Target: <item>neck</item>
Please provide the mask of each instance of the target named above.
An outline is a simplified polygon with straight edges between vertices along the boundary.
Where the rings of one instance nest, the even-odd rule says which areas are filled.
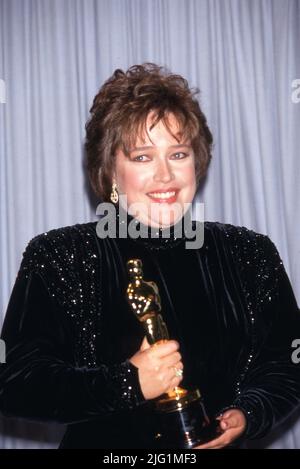
[[[174,224],[166,227],[154,227],[143,223],[139,220],[131,215],[121,206],[117,203],[116,207],[117,223],[117,237],[126,237],[130,238],[134,241],[154,249],[162,249],[176,246],[185,240],[184,221],[184,216]]]

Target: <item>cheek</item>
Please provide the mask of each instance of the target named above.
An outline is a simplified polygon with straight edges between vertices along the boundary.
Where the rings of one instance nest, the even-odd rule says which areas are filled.
[[[185,185],[190,187],[191,189],[195,189],[196,187],[196,176],[194,164],[193,163],[191,164],[182,170],[181,169],[180,176]]]
[[[147,175],[144,174],[144,171],[140,171],[136,169],[131,167],[130,170],[128,167],[125,171],[119,172],[119,179],[120,189],[127,193],[132,192],[134,192],[143,189],[144,186],[147,179]]]
[[[196,175],[194,166],[190,169],[189,176],[189,180],[192,185],[195,185],[196,183]]]
[[[184,189],[182,192],[182,197],[181,202],[184,203],[188,203],[192,202],[196,193],[197,186],[196,183],[196,177],[195,170],[194,166],[191,166],[184,171],[183,171],[181,176],[183,181]]]

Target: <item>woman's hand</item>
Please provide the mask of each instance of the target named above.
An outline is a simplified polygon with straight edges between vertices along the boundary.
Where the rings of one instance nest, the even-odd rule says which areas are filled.
[[[222,431],[221,435],[215,439],[207,443],[198,446],[192,449],[220,449],[228,445],[238,438],[244,431],[246,427],[246,419],[242,411],[235,409],[230,409],[223,413],[218,419],[220,422],[220,427]]]
[[[145,336],[139,351],[128,360],[138,368],[139,379],[142,392],[146,400],[147,399],[153,399],[173,389],[182,381],[182,376],[176,376],[176,370],[183,370],[183,365],[181,360],[181,356],[178,350],[179,346],[178,341],[170,340],[150,346]]]

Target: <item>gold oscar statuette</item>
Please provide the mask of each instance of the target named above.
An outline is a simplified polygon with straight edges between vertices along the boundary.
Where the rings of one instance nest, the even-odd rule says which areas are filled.
[[[157,446],[163,448],[191,448],[213,438],[217,429],[217,421],[211,422],[207,416],[202,398],[199,389],[191,389],[187,390],[181,387],[177,387],[172,390],[160,396],[154,400],[154,408],[157,415],[157,432],[156,434]],[[129,279],[130,279],[126,293],[128,302],[132,310],[136,317],[141,323],[144,329],[148,342],[152,347],[161,342],[169,340],[168,330],[161,313],[161,301],[157,285],[152,281],[145,281],[143,278],[142,261],[139,259],[130,259],[127,263],[127,268]]]

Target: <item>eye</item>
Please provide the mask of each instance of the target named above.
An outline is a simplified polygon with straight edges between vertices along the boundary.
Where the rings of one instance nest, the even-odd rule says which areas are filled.
[[[174,159],[182,159],[188,156],[190,156],[186,153],[182,152],[178,152],[172,155],[173,160]]]
[[[140,162],[144,162],[149,161],[149,157],[145,155],[139,155],[137,156],[133,158],[132,157],[132,161]]]

